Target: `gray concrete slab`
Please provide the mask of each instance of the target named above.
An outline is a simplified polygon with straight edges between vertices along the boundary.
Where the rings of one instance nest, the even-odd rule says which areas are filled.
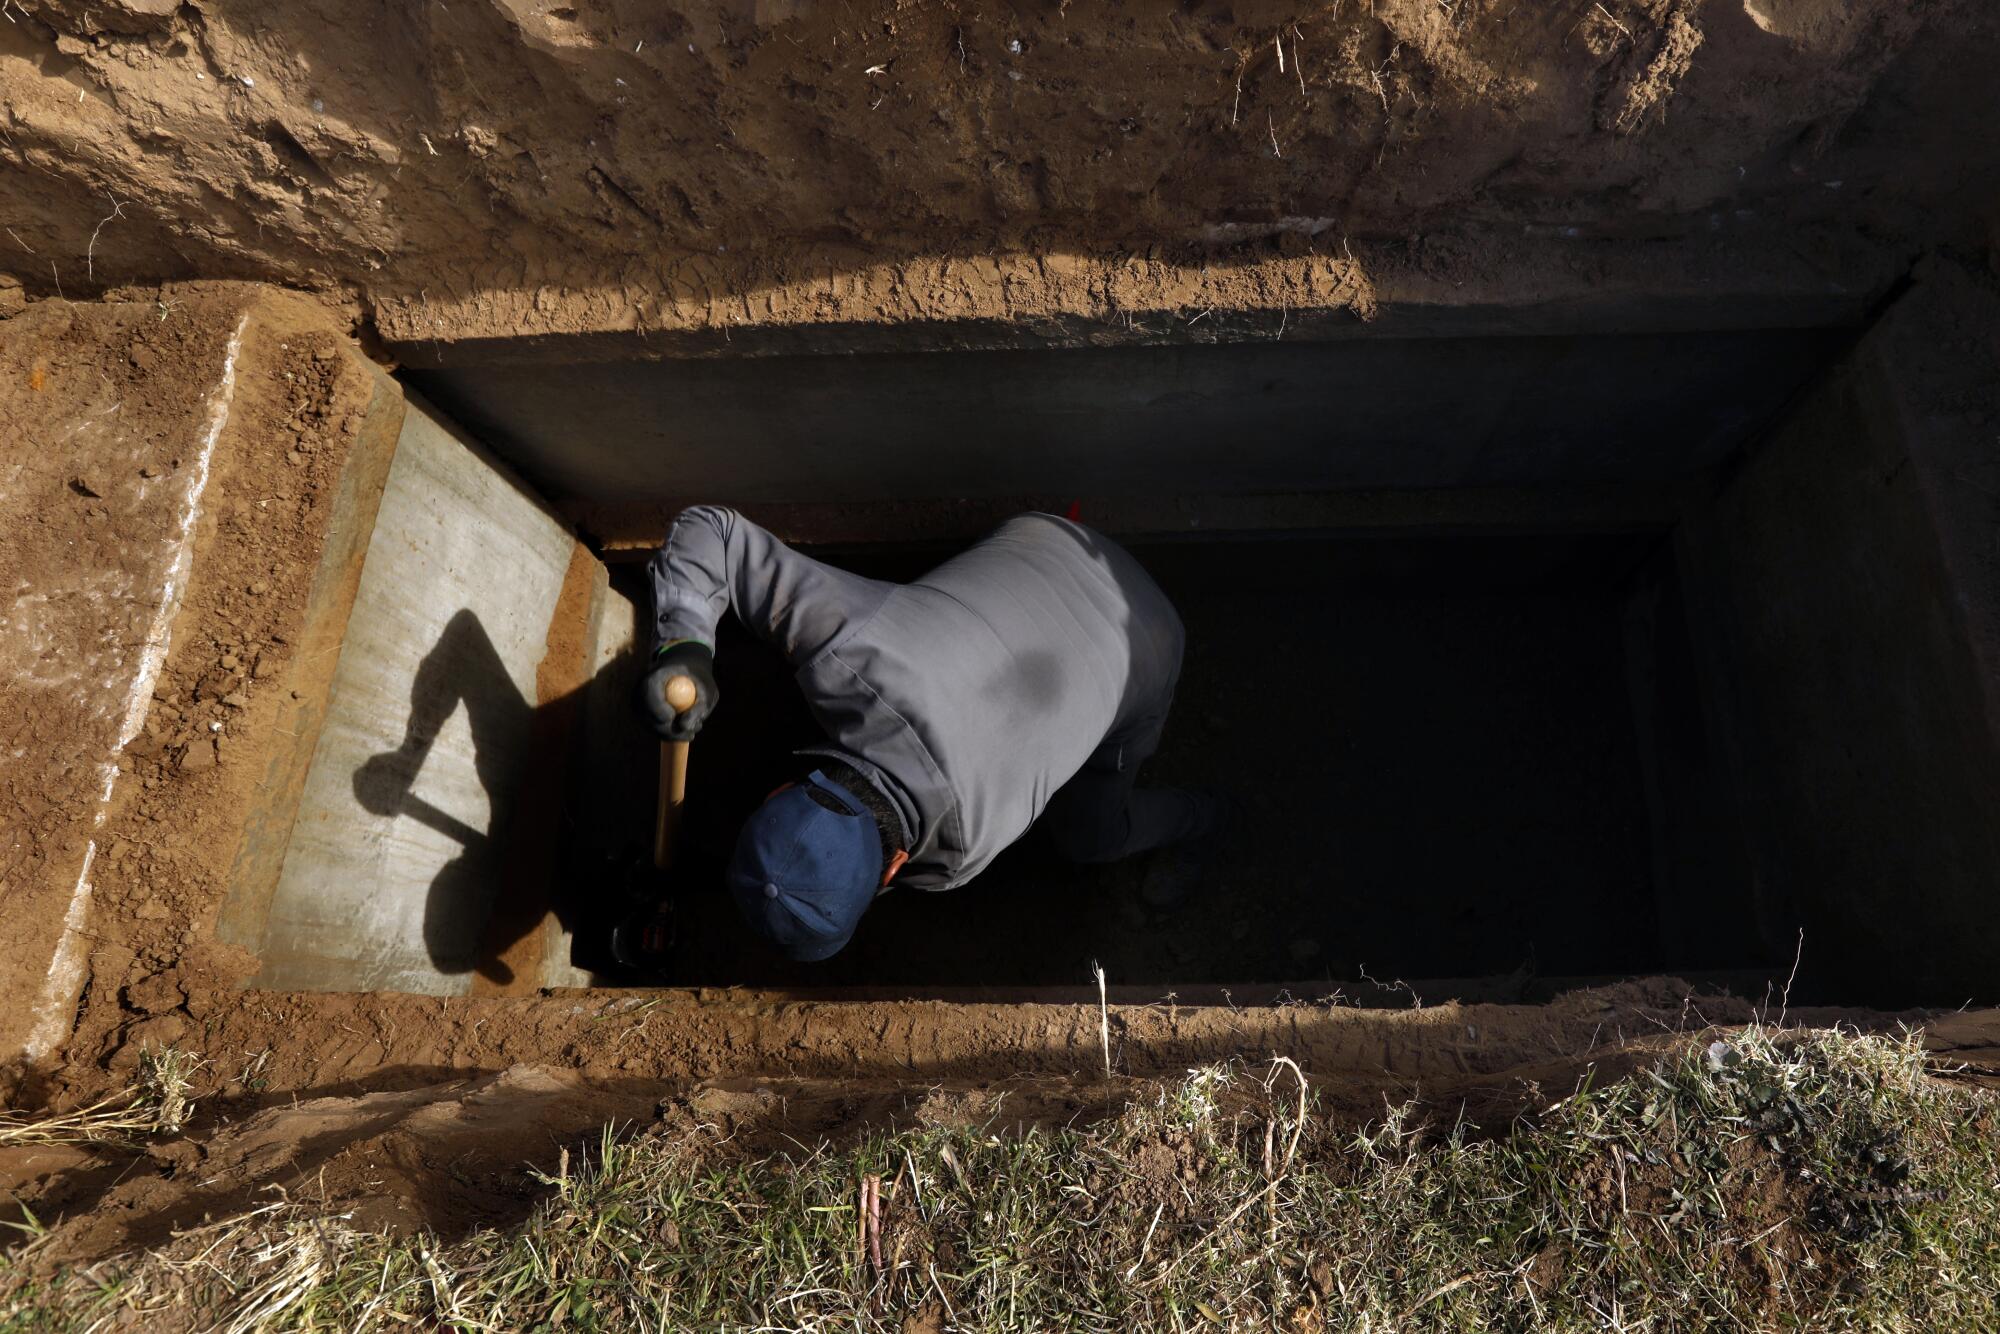
[[[553,694],[573,693],[588,677],[580,652],[593,591],[601,597],[604,574],[559,520],[513,475],[419,403],[411,402],[389,471],[280,873],[261,914],[238,902],[224,915],[223,934],[255,952],[263,964],[252,986],[290,989],[395,990],[448,994],[578,981],[567,969],[567,937],[547,911],[569,738],[541,721],[551,707],[551,661],[574,639],[577,661]],[[500,915],[513,918],[500,939],[492,927]],[[233,896],[260,892],[245,884]]]
[[[1239,495],[1205,493],[1171,496],[1040,494],[904,501],[738,505],[739,511],[793,545],[835,546],[885,541],[970,543],[1022,511],[1074,512],[1082,521],[1119,539],[1200,539],[1221,535],[1391,532],[1406,535],[1661,531],[1676,523],[1692,497],[1709,494],[1713,481],[1706,474],[1676,482],[1578,487],[1446,488]],[[608,562],[643,562],[662,541],[680,504],[633,504],[614,502],[564,506]]]

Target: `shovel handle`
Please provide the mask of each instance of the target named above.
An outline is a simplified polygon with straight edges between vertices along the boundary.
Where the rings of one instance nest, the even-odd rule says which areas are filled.
[[[665,870],[670,864],[674,837],[685,795],[689,750],[688,741],[662,741],[660,756],[660,768],[653,861],[656,869]],[[698,694],[695,682],[689,676],[674,676],[663,684],[663,697],[676,714],[684,713],[695,704]]]

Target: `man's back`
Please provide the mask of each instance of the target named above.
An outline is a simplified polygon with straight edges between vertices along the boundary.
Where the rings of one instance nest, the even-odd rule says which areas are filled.
[[[971,878],[1029,827],[1049,800],[1087,761],[1135,763],[1151,752],[1171,701],[1182,650],[1182,624],[1161,590],[1123,548],[1078,524],[1044,514],[1019,515],[972,548],[906,586],[849,576],[798,554],[731,511],[705,507],[685,512],[653,564],[657,632],[662,642],[688,637],[713,644],[714,621],[725,598],[748,627],[788,652],[806,698],[834,745],[885,771],[918,829],[902,882],[918,888],[947,889]]]

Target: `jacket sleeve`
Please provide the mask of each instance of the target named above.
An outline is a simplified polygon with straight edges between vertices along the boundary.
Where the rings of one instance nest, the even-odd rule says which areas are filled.
[[[725,611],[732,609],[747,628],[782,651],[794,666],[804,665],[826,647],[850,624],[875,612],[893,585],[852,575],[795,552],[764,529],[726,507],[698,506],[680,512],[648,567],[653,597],[653,646],[687,638],[714,647],[717,624]]]

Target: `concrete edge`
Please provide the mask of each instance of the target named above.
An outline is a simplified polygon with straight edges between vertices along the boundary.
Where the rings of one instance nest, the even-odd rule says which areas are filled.
[[[1262,495],[1206,495],[1173,497],[1021,495],[989,498],[873,503],[745,503],[736,508],[786,541],[809,545],[842,545],[884,541],[965,541],[980,536],[1011,515],[1027,511],[1071,513],[1097,529],[1122,538],[1199,537],[1248,534],[1397,532],[1412,535],[1665,530],[1710,484],[1703,476],[1665,484],[1459,488]],[[613,563],[645,560],[662,539],[674,514],[697,497],[654,504],[608,505],[577,503],[568,508],[572,519],[598,543],[604,559]]]

